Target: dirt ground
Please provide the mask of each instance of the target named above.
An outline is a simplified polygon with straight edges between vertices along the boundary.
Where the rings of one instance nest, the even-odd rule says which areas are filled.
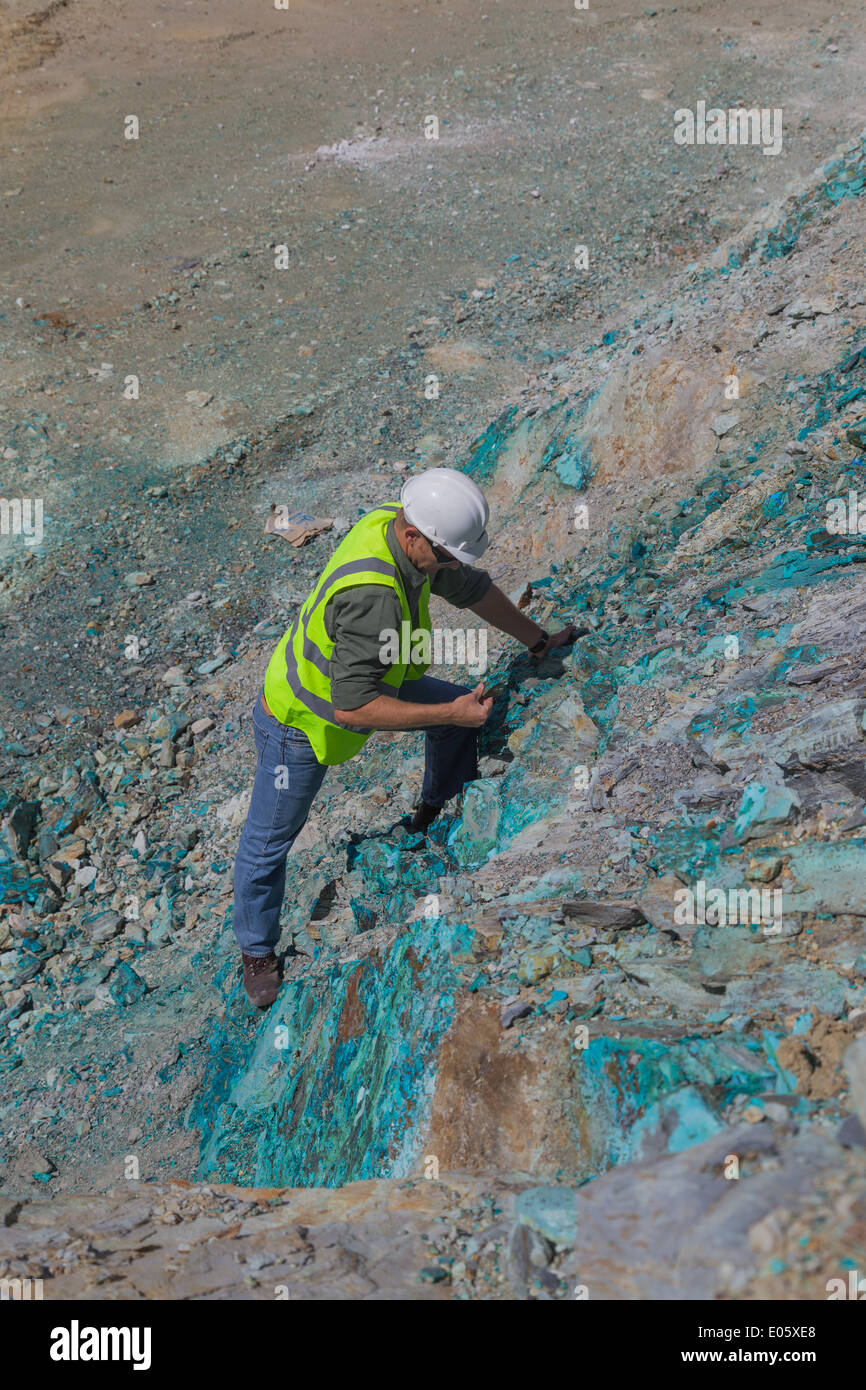
[[[373,3],[261,5],[57,0],[0,6],[3,159],[0,347],[2,491],[45,498],[45,551],[21,557],[20,537],[0,536],[0,615],[9,662],[0,712],[19,735],[34,712],[36,674],[63,661],[63,680],[39,680],[38,709],[109,713],[123,693],[127,667],[116,632],[128,615],[127,571],[158,570],[160,611],[187,592],[244,572],[250,601],[222,612],[226,642],[245,629],[260,594],[284,576],[286,557],[259,539],[268,507],[337,487],[352,515],[393,488],[393,469],[408,460],[456,463],[501,406],[533,387],[588,326],[605,326],[815,165],[866,116],[862,82],[866,17],[828,3],[745,6],[715,3],[652,7],[621,0],[577,10],[570,4]],[[673,111],[707,102],[783,107],[785,140],[779,157],[722,147],[715,158],[672,142]],[[195,470],[183,509],[161,510],[146,494]],[[221,470],[207,466],[220,447],[249,455],[262,440],[269,449]],[[589,269],[574,270],[575,245],[588,247]],[[439,378],[439,398],[424,398],[429,375]],[[439,120],[438,140],[424,138],[429,117]],[[87,605],[101,610],[87,633]],[[124,138],[136,116],[138,139]]]

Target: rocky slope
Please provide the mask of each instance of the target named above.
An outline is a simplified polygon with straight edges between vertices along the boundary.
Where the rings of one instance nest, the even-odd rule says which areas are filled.
[[[866,1266],[866,948],[863,621],[866,522],[857,511],[866,470],[866,296],[862,290],[865,135],[847,140],[824,166],[652,297],[635,291],[598,330],[574,330],[572,347],[530,390],[512,395],[460,463],[486,488],[493,507],[491,573],[548,627],[572,618],[585,630],[571,652],[538,667],[495,638],[487,680],[498,696],[483,738],[481,776],[422,839],[399,824],[421,785],[421,738],[377,735],[360,759],[331,772],[293,857],[283,919],[287,984],[267,1016],[254,1016],[243,997],[231,927],[231,865],[250,775],[249,713],[268,653],[342,530],[395,486],[373,471],[357,496],[315,462],[303,479],[305,508],[336,523],[292,556],[289,585],[258,589],[255,569],[167,604],[149,599],[163,577],[129,563],[116,629],[149,632],[159,693],[98,726],[71,708],[8,741],[2,808],[0,971],[4,1025],[0,1273],[43,1278],[50,1295],[80,1297],[538,1298],[825,1297],[827,1280]],[[260,507],[298,483],[284,425],[272,437],[220,446],[199,469],[150,487],[148,525],[187,518],[242,470]],[[684,891],[726,903],[721,922],[683,913]],[[252,635],[212,648],[225,604]],[[8,567],[7,612],[26,602],[28,565]],[[434,360],[439,330],[431,323],[423,349]]]

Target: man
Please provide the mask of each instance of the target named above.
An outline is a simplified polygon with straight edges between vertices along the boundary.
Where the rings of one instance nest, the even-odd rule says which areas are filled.
[[[242,952],[245,989],[252,1004],[263,1008],[271,1005],[281,985],[276,951],[288,852],[301,830],[328,768],[354,757],[374,730],[425,730],[425,775],[412,829],[425,832],[443,804],[477,776],[478,733],[493,705],[481,682],[472,690],[424,675],[429,663],[413,663],[404,649],[395,663],[384,659],[383,641],[388,632],[430,633],[429,592],[470,611],[527,646],[536,658],[575,639],[572,625],[551,636],[512,604],[484,571],[470,568],[488,548],[489,505],[477,485],[457,470],[436,467],[406,481],[398,504],[388,504],[362,517],[342,540],[272,657],[252,716],[258,763],[248,816],[240,840],[234,875],[234,929]]]

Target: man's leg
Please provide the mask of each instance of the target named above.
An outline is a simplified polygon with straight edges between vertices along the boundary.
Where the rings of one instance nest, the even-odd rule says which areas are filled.
[[[453,725],[432,726],[425,730],[425,772],[421,796],[423,806],[435,812],[449,799],[458,793],[466,783],[477,778],[478,729]],[[449,702],[468,692],[469,688],[425,675],[417,680],[404,683],[397,693],[398,698],[412,702],[432,704]],[[424,830],[434,817],[429,814],[416,817],[417,828]]]
[[[271,1003],[279,984],[274,951],[279,939],[279,920],[285,888],[287,854],[307,819],[313,801],[328,769],[319,763],[306,736],[299,730],[283,725],[264,710],[258,697],[252,714],[258,763],[248,815],[240,838],[234,872],[234,930],[245,959],[245,983],[252,998],[249,982],[256,983],[257,1004]]]

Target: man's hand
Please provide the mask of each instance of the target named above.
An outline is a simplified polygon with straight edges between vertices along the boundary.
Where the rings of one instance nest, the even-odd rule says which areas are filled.
[[[455,699],[450,706],[450,722],[463,727],[479,727],[484,724],[492,708],[493,696],[484,696],[484,685],[481,681],[473,690]]]
[[[547,642],[540,652],[532,654],[536,660],[541,660],[553,649],[572,644],[581,634],[581,630],[570,622],[566,627],[556,633],[551,635]]]

